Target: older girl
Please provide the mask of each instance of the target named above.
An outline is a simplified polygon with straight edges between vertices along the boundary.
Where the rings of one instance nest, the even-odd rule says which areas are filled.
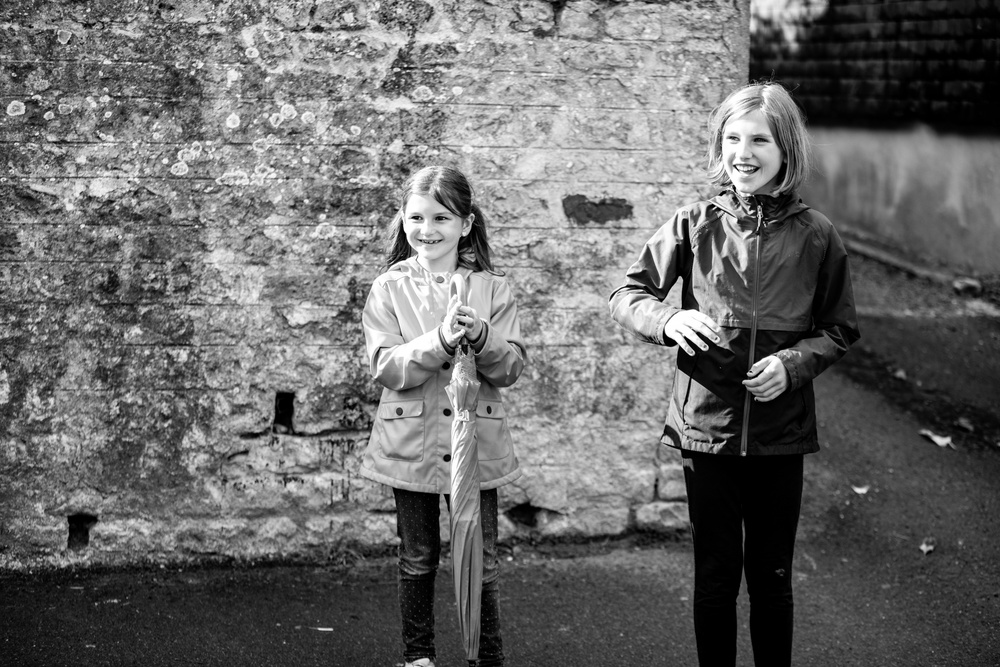
[[[709,169],[713,182],[725,188],[714,198],[684,206],[650,238],[609,302],[613,319],[644,342],[681,348],[661,443],[681,449],[693,536],[695,564],[694,625],[700,666],[734,666],[736,658],[736,602],[744,572],[750,600],[750,628],[755,664],[770,667],[790,666],[793,622],[792,561],[803,486],[803,455],[819,450],[812,380],[842,356],[859,337],[846,250],[827,217],[803,204],[796,192],[809,168],[809,147],[804,118],[788,92],[775,82],[744,86],[727,97],[710,118]],[[677,281],[682,281],[680,308],[669,305],[664,300]]]

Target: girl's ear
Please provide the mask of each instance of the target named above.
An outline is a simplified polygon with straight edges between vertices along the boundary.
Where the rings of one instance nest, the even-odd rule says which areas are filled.
[[[471,214],[464,219],[462,232],[462,236],[468,236],[471,231],[473,223],[475,219],[475,214]]]

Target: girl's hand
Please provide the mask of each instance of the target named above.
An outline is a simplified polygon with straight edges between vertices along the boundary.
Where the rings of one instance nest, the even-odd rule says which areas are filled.
[[[475,310],[468,306],[459,306],[457,310],[456,322],[456,326],[464,332],[464,337],[470,342],[477,341],[483,332],[484,327],[483,322],[477,315]]]
[[[461,306],[457,296],[453,296],[449,302],[445,317],[442,323],[442,335],[450,347],[457,347],[465,334],[465,327],[459,324],[458,319],[459,319]]]
[[[788,372],[783,363],[774,355],[763,358],[753,365],[747,375],[749,379],[743,381],[743,384],[758,402],[767,402],[773,400],[788,388],[789,384]]]
[[[720,342],[718,325],[708,316],[696,310],[681,310],[670,317],[664,328],[665,337],[671,339],[686,353],[693,356],[695,352],[692,346],[696,346],[703,350],[708,350],[706,339],[716,344]]]
[[[474,309],[468,306],[460,305],[457,295],[450,300],[445,318],[442,324],[444,336],[447,342],[453,347],[457,345],[463,337],[471,341],[478,340],[483,333],[484,325]]]

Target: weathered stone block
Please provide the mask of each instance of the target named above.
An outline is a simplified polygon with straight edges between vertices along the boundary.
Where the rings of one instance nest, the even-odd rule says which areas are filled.
[[[675,502],[656,501],[637,507],[635,514],[635,525],[638,530],[669,534],[685,533],[689,528],[689,522],[688,507],[686,502]]]
[[[657,486],[656,499],[664,501],[686,502],[687,495],[683,471],[679,461],[674,460],[667,462],[661,462],[657,474]]]

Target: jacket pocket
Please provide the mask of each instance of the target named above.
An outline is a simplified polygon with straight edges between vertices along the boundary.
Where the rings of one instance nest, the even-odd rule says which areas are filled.
[[[476,411],[477,421],[476,429],[479,459],[485,461],[503,459],[509,456],[512,446],[511,438],[505,416],[505,410],[502,401],[489,401],[479,400]]]
[[[420,461],[423,457],[424,428],[423,419],[423,399],[400,401],[387,401],[380,404],[378,411],[378,420],[377,425],[380,431],[379,445],[382,456],[388,459],[411,461]]]
[[[720,398],[717,394],[693,379],[679,374],[675,381],[687,380],[686,385],[680,385],[685,389],[681,406],[681,413],[683,417],[683,434],[690,440],[715,446],[723,445],[738,433],[740,417],[731,404]]]
[[[751,436],[763,446],[796,446],[816,440],[816,426],[811,385],[798,390],[784,393],[771,402],[753,404],[751,416]]]

